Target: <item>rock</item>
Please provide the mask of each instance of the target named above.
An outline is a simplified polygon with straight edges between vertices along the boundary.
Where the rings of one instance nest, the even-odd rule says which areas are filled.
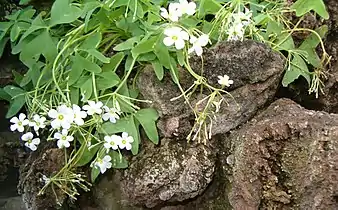
[[[274,97],[283,72],[283,58],[264,45],[249,40],[242,42],[224,42],[211,49],[206,49],[204,59],[203,74],[210,84],[216,87],[219,87],[217,76],[229,75],[234,80],[234,84],[227,89],[232,96],[224,95],[228,104],[223,103],[217,116],[216,120],[213,124],[212,134],[225,133],[252,118],[259,109],[265,106]],[[179,96],[182,93],[167,75],[162,82],[157,79],[151,67],[147,67],[140,75],[137,83],[141,94],[147,99],[153,101],[153,106],[159,111],[161,118],[158,123],[161,134],[165,137],[172,137],[177,136],[181,138],[186,138],[192,127],[191,122],[195,121],[190,108],[185,104],[183,99],[171,101],[172,98]],[[186,89],[193,84],[194,80],[188,74],[185,69],[180,71],[181,85]],[[200,59],[196,57],[190,58],[191,67],[197,72],[202,69]],[[191,96],[191,101],[196,103],[198,99],[197,93]]]
[[[229,200],[234,209],[331,209],[338,209],[338,203],[337,199],[338,193],[338,140],[338,115],[307,110],[288,99],[280,99],[272,104],[269,108],[256,117],[249,123],[232,133],[229,137],[225,136],[223,142],[228,141],[232,143],[232,161],[227,161],[227,157],[221,157],[223,164],[224,173],[229,173],[228,177],[231,182]]]
[[[39,149],[33,153],[31,153],[25,164],[21,167],[20,172],[20,181],[18,187],[20,195],[21,194],[26,207],[29,210],[34,210],[55,209],[59,208],[64,202],[67,197],[58,187],[54,186],[54,191],[49,186],[46,191],[43,195],[38,195],[40,191],[44,186],[44,182],[42,179],[43,175],[49,177],[60,171],[60,170],[64,165],[64,151],[59,149],[54,148],[50,148],[52,144],[47,144],[44,148],[40,145]]]
[[[22,198],[19,196],[15,197],[12,197],[8,198],[0,199],[0,209],[5,210],[26,210],[24,203],[22,202]]]
[[[137,157],[135,162],[132,162],[130,166],[124,172],[122,177],[121,186],[122,191],[133,204],[140,205],[144,205],[149,208],[154,207],[165,202],[179,202],[194,198],[199,195],[202,194],[212,180],[215,164],[215,157],[211,148],[203,145],[194,145],[183,142],[177,142],[169,140],[163,140],[164,144],[159,147],[154,146],[149,148],[141,155]]]

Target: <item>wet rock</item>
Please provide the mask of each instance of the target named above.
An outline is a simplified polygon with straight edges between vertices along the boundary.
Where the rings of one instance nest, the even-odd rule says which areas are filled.
[[[223,156],[225,174],[230,172],[228,177],[231,182],[232,187],[228,198],[234,209],[338,209],[337,199],[338,193],[338,140],[338,115],[307,110],[288,99],[280,99],[246,125],[234,132],[228,137],[224,136],[224,142],[229,140],[232,144],[232,164],[227,164],[227,158]]]
[[[228,90],[232,96],[224,95],[228,104],[223,103],[217,116],[216,120],[213,124],[212,134],[225,133],[252,118],[259,109],[265,106],[274,97],[283,72],[283,59],[276,53],[264,45],[249,40],[242,42],[228,42],[222,43],[211,49],[206,50],[204,58],[203,74],[210,84],[216,87],[219,87],[217,76],[228,74],[234,83]],[[138,87],[142,95],[147,99],[153,101],[153,106],[159,111],[161,118],[158,123],[161,134],[165,137],[172,137],[177,136],[181,138],[185,138],[191,129],[191,124],[194,120],[190,107],[185,104],[183,97],[178,100],[172,101],[171,99],[181,95],[180,91],[168,75],[163,81],[158,81],[151,67],[147,67],[140,75],[138,81]],[[185,70],[180,70],[181,86],[186,89],[193,84],[194,80]],[[200,58],[193,57],[190,61],[192,67],[198,74],[202,68]],[[192,102],[192,107],[197,102],[198,98],[197,94],[193,94],[190,98]]]
[[[161,147],[148,147],[146,151],[137,158],[124,172],[122,177],[121,186],[122,191],[131,202],[136,205],[144,205],[149,208],[154,207],[164,202],[179,202],[191,199],[201,194],[212,180],[215,164],[215,157],[211,148],[203,145],[194,145],[183,142],[177,142],[169,140],[163,140]]]

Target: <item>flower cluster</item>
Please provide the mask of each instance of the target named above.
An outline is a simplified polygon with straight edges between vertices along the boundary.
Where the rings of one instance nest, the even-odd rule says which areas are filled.
[[[66,148],[70,147],[70,143],[74,140],[73,134],[77,127],[85,125],[85,121],[87,117],[97,115],[96,119],[100,121],[109,121],[114,124],[120,118],[121,112],[120,107],[117,101],[115,102],[113,107],[104,106],[102,102],[88,101],[88,104],[84,105],[82,108],[75,104],[68,106],[63,104],[55,108],[50,109],[46,115],[49,117],[49,121],[46,118],[35,113],[31,119],[27,119],[25,113],[20,113],[18,117],[14,117],[9,121],[13,124],[9,127],[13,131],[24,132],[26,126],[29,131],[22,135],[21,139],[25,142],[25,146],[29,148],[33,151],[35,151],[40,143],[40,138],[34,138],[34,134],[30,131],[35,131],[36,136],[39,136],[39,130],[46,128],[47,125],[50,125],[54,133],[53,138],[57,143],[58,148]],[[118,144],[121,149],[124,148],[131,149],[130,140],[129,142],[128,134],[123,134]]]
[[[177,26],[172,26],[164,30],[164,35],[166,36],[163,40],[164,44],[169,47],[174,45],[177,50],[183,49],[188,41],[189,41],[192,46],[188,50],[188,54],[195,52],[197,56],[201,56],[203,52],[203,47],[207,45],[209,41],[209,36],[205,34],[202,34],[197,37],[193,35],[189,36],[188,32]],[[168,9],[161,8],[161,16],[174,22],[176,22],[184,15],[194,15],[196,11],[196,4],[193,2],[189,2],[186,0],[181,0],[178,2],[170,3]]]
[[[252,15],[251,11],[250,11],[246,8],[245,7],[245,12],[240,12],[232,14],[232,18],[228,29],[228,41],[235,41],[240,40],[242,41],[244,37],[246,28],[252,21],[251,19]]]

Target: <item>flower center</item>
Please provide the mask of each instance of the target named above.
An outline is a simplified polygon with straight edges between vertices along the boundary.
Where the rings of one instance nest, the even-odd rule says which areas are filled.
[[[22,122],[18,122],[18,125],[21,126],[22,126]]]
[[[64,118],[64,116],[63,115],[59,115],[58,118],[59,120],[63,120]]]
[[[37,124],[35,125],[40,126],[40,123],[38,122],[35,123]]]
[[[113,146],[116,144],[114,143],[116,142],[112,141],[109,143]]]
[[[175,35],[171,37],[173,38],[172,39],[175,41],[179,40],[177,39],[179,38]]]
[[[127,143],[125,139],[123,139],[122,142],[122,144],[126,144]]]
[[[62,136],[61,140],[62,138],[62,140],[66,140],[66,136]]]
[[[30,145],[32,143],[32,139],[28,139],[27,141]]]

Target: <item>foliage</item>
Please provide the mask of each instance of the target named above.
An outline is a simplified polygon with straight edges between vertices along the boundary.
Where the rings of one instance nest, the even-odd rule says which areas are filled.
[[[127,168],[128,162],[119,148],[108,151],[103,140],[107,136],[115,137],[122,133],[128,133],[133,139],[131,151],[134,156],[138,154],[140,142],[140,127],[144,130],[149,140],[158,145],[159,139],[156,124],[158,113],[152,108],[139,109],[140,103],[151,103],[150,101],[137,99],[137,91],[131,82],[145,65],[151,64],[158,79],[162,80],[167,70],[182,92],[176,99],[183,96],[194,112],[197,121],[187,139],[206,141],[211,135],[210,131],[213,119],[224,99],[223,94],[228,94],[223,88],[233,83],[226,75],[220,78],[220,87],[213,87],[209,85],[201,72],[196,73],[189,65],[189,53],[202,54],[205,45],[226,40],[234,40],[253,39],[268,44],[273,49],[280,52],[286,59],[286,71],[282,83],[286,87],[300,76],[304,77],[310,85],[309,91],[318,94],[325,66],[329,60],[322,41],[327,31],[327,25],[314,30],[299,27],[304,15],[310,12],[327,19],[328,15],[322,0],[309,1],[299,0],[290,7],[284,0],[271,1],[267,0],[198,0],[196,11],[187,11],[185,15],[165,8],[171,3],[164,0],[55,0],[50,12],[38,12],[30,6],[6,16],[7,22],[0,22],[0,57],[7,43],[11,45],[12,53],[17,54],[28,70],[25,75],[15,74],[15,85],[9,85],[0,90],[0,97],[10,102],[7,118],[13,117],[25,106],[30,120],[37,114],[44,116],[63,105],[70,107],[74,104],[84,108],[90,101],[101,102],[108,107],[114,107],[117,121],[104,122],[101,113],[93,114],[81,125],[75,125],[73,120],[69,131],[74,140],[70,151],[65,150],[67,161],[63,169],[58,173],[49,175],[42,192],[51,184],[57,185],[73,198],[78,194],[71,180],[77,179],[78,187],[88,190],[85,180],[75,174],[76,168],[89,164],[92,166],[91,179],[93,183],[103,168]],[[179,82],[179,68],[185,68],[196,80],[188,90],[183,90]],[[200,86],[210,93],[193,108],[189,102],[189,95]],[[298,32],[308,32],[309,36],[299,45],[295,44],[293,34]],[[52,126],[52,119],[45,124],[52,127],[51,133],[45,132],[49,141],[54,141],[52,134],[62,131]],[[286,18],[293,10],[300,19],[295,25]],[[178,28],[182,37],[168,34],[174,27]],[[316,49],[319,44],[324,54],[319,58]],[[196,106],[206,102],[202,112]],[[183,48],[175,41],[183,39]],[[21,0],[20,4],[27,4],[30,0]],[[206,42],[201,39],[205,34]],[[185,38],[186,33],[190,42]]]

